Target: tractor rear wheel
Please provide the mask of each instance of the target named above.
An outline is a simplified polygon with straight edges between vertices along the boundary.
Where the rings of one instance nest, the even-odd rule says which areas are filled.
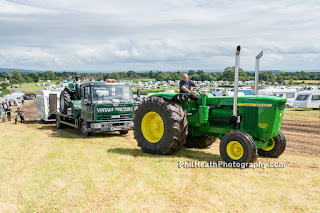
[[[71,97],[69,93],[68,92],[64,90],[64,91],[61,92],[60,97],[60,112],[64,114],[66,114],[67,110],[70,106],[69,105],[70,100],[71,102]]]
[[[186,140],[186,144],[183,146],[190,148],[206,148],[212,145],[217,139],[216,137],[208,136],[191,136],[189,134]]]
[[[256,144],[253,138],[248,134],[244,132],[240,131],[233,131],[228,133],[221,139],[220,148],[220,154],[223,160],[227,162],[231,162],[248,163],[255,161],[257,157],[257,151]]]
[[[172,101],[159,97],[151,97],[142,101],[139,107],[135,112],[134,125],[134,136],[142,150],[147,153],[158,154],[172,154],[185,144],[188,132],[188,125],[186,115],[184,111],[180,105]]]
[[[259,149],[258,150],[258,154],[262,156],[265,156],[275,158],[281,155],[284,151],[286,147],[286,139],[283,133],[280,130],[280,132],[277,136],[270,138],[272,145],[270,146]]]

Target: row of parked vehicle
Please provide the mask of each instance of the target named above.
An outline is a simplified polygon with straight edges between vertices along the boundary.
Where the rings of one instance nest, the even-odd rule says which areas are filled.
[[[287,99],[286,107],[303,108],[307,108],[320,109],[320,88],[314,87],[298,87],[300,86],[285,87],[279,86],[281,87],[267,87],[259,90],[258,93],[260,95],[275,96],[282,97]],[[233,89],[216,88],[211,91],[213,95],[220,96],[234,96]],[[238,96],[251,95],[255,94],[253,88],[239,88],[238,92]]]

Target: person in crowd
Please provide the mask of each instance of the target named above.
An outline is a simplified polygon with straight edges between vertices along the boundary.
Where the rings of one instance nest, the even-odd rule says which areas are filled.
[[[5,112],[2,118],[2,122],[6,122],[6,114]]]
[[[10,107],[7,109],[7,121],[10,122],[11,122],[11,113],[12,111]]]
[[[21,108],[19,115],[20,115],[21,123],[24,123],[25,122],[24,113],[22,109]]]

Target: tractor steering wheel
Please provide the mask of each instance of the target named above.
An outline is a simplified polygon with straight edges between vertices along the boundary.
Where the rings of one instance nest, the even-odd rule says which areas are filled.
[[[203,87],[204,86],[200,86],[197,90],[194,86],[193,89],[190,91],[195,92],[196,90],[201,97],[202,97],[202,93],[201,95],[200,91]]]

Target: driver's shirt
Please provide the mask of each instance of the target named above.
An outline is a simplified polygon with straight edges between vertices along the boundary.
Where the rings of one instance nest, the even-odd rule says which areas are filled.
[[[196,84],[192,81],[188,79],[188,81],[186,82],[182,80],[181,80],[179,84],[180,92],[181,93],[185,93],[185,92],[182,88],[182,86],[185,86],[188,90],[192,89],[190,88],[196,86]]]

